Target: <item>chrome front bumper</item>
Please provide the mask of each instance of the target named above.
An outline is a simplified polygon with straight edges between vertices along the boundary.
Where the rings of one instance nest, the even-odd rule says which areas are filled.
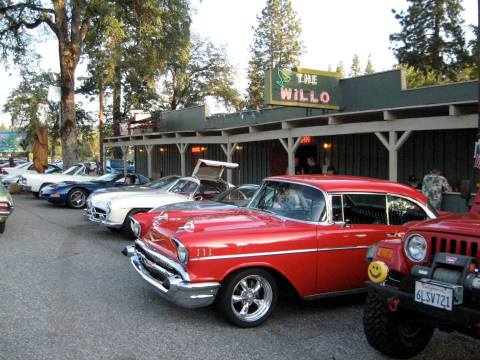
[[[163,298],[182,307],[191,308],[204,307],[212,304],[220,286],[219,282],[192,283],[188,280],[188,276],[183,275],[186,279],[179,275],[173,273],[168,269],[162,265],[162,263],[171,264],[171,260],[158,253],[154,252],[151,248],[147,250],[151,258],[155,257],[155,262],[149,260],[133,245],[129,245],[124,249],[123,253],[129,257],[134,268],[146,282],[150,284]],[[138,239],[135,243],[144,250],[146,245]],[[157,273],[163,280],[152,275],[153,272]]]
[[[83,214],[86,220],[90,221],[90,222],[114,228],[120,228],[124,225],[122,224],[114,223],[106,221],[106,214],[105,214],[94,212],[90,209],[86,208],[88,209],[85,209]]]

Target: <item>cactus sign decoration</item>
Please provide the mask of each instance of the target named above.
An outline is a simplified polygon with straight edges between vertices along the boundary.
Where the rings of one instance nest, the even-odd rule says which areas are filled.
[[[335,72],[331,72],[308,69],[298,67],[293,69],[289,69],[277,67],[267,71],[265,81],[264,103],[267,105],[275,105],[318,108],[337,110],[339,109],[339,82],[340,74]]]

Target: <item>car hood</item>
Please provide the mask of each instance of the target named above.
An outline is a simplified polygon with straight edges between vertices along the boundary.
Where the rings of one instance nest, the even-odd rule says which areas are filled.
[[[201,180],[205,180],[216,181],[220,179],[225,169],[234,169],[238,167],[238,163],[233,163],[217,161],[203,159],[199,159],[192,173],[192,177],[195,177]]]
[[[108,201],[119,198],[149,194],[155,193],[159,193],[158,190],[147,187],[131,186],[116,188],[110,188],[100,189],[93,192],[89,199],[92,204],[92,206],[97,207],[104,209]]]
[[[441,217],[423,222],[412,228],[409,232],[420,231],[424,231],[446,233],[479,237],[480,235],[480,214],[453,214],[445,217]]]
[[[184,211],[180,210],[167,212],[168,220],[152,224],[165,229],[172,234],[181,231],[180,227],[184,226],[187,223],[192,223],[194,228],[187,232],[196,234],[208,232],[221,232],[225,231],[232,232],[246,229],[250,232],[254,232],[261,228],[280,226],[284,221],[277,217],[251,210],[231,206],[220,210],[215,208],[207,209],[201,209],[197,212],[188,210]]]
[[[162,192],[154,193],[153,192],[148,194],[143,193],[139,194],[129,194],[125,196],[119,197],[115,197],[110,200],[112,204],[112,209],[117,207],[120,208],[155,208],[161,206],[179,202],[183,202],[191,200],[188,196],[166,192]]]

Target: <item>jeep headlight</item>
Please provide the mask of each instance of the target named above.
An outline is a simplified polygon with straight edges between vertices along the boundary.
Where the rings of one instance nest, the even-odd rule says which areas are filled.
[[[130,219],[130,226],[133,234],[134,234],[136,238],[139,238],[141,234],[141,227],[139,223],[135,219],[131,218]]]
[[[416,234],[409,236],[406,241],[404,246],[407,257],[411,260],[416,262],[420,262],[424,260],[427,254],[427,242],[423,236]]]
[[[187,249],[181,242],[176,239],[174,239],[175,244],[176,242],[177,248],[177,257],[182,264],[187,264],[188,262],[189,254]]]

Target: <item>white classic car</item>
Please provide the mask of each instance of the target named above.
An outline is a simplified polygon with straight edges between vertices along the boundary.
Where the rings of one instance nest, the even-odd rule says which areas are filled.
[[[17,183],[21,176],[27,174],[27,175],[34,174],[38,174],[38,172],[36,171],[33,163],[26,163],[24,164],[20,164],[24,167],[7,168],[1,169],[6,173],[0,177],[3,185],[7,187],[13,183]],[[53,164],[48,164],[46,169],[45,174],[61,173],[62,171],[61,167]]]
[[[84,164],[79,163],[72,166],[61,174],[25,174],[21,176],[19,180],[19,184],[24,191],[28,191],[33,193],[37,197],[42,188],[48,185],[58,183],[64,181],[88,181],[97,178],[97,176],[87,176],[88,172]]]
[[[129,191],[102,191],[91,194],[87,200],[87,207],[85,215],[91,222],[103,224],[112,230],[123,229],[129,237],[133,235],[130,228],[129,217],[134,214],[148,211],[159,206],[194,200],[209,200],[233,186],[221,179],[224,169],[235,169],[239,164],[199,159],[191,177],[181,177],[158,189],[142,190],[126,189]]]

